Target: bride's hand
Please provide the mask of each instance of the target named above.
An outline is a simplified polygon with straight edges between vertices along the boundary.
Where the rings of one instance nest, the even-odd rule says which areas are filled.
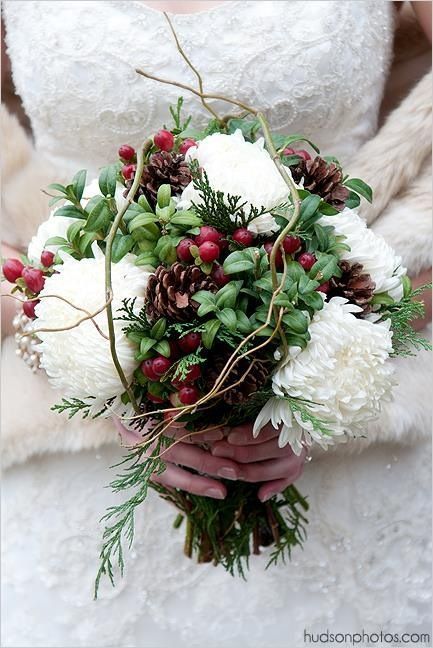
[[[261,501],[265,501],[286,488],[302,475],[307,451],[303,450],[300,456],[295,455],[289,446],[278,448],[278,440],[279,432],[269,425],[262,429],[258,437],[254,439],[252,432],[252,425],[246,424],[232,429],[227,438],[214,443],[212,449],[212,456],[234,460],[239,466],[241,470],[239,479],[249,482],[262,482],[257,494]]]
[[[164,472],[153,477],[153,481],[170,488],[178,488],[197,495],[220,499],[224,499],[227,493],[226,487],[220,480],[211,477],[236,480],[240,477],[240,466],[231,460],[217,457],[212,455],[209,450],[202,449],[196,444],[213,442],[223,438],[223,433],[219,430],[215,430],[199,435],[190,435],[180,426],[174,425],[164,433],[175,439],[175,444],[167,449],[161,457],[166,465]],[[141,437],[133,432],[129,432],[116,417],[112,417],[114,424],[124,443],[132,447],[140,441]],[[191,468],[200,473],[205,473],[205,476],[193,473],[183,468]]]

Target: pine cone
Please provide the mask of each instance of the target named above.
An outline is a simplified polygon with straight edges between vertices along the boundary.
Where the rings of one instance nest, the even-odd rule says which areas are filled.
[[[253,366],[242,382],[224,393],[222,397],[225,402],[230,405],[239,404],[246,400],[252,394],[260,390],[265,384],[269,376],[269,370],[264,358],[252,356],[243,359],[236,364],[230,372],[220,388],[223,389],[239,381],[254,361]],[[216,345],[212,350],[212,361],[205,365],[205,371],[203,376],[207,392],[213,387],[221,372],[232,354],[233,350],[229,348]]]
[[[189,184],[192,178],[188,164],[185,160],[183,155],[179,154],[162,151],[153,154],[150,158],[148,164],[144,167],[140,184],[134,199],[137,200],[139,196],[144,194],[152,208],[156,207],[158,189],[163,184],[170,184],[173,194],[180,194],[185,187]],[[125,183],[127,188],[126,195],[132,184],[133,180],[129,180]]]
[[[176,321],[187,321],[194,318],[199,305],[192,299],[194,294],[200,290],[217,291],[217,286],[209,276],[205,275],[198,266],[184,266],[180,263],[175,263],[169,268],[160,265],[149,279],[145,295],[147,320],[151,323],[163,316]]]
[[[342,276],[330,278],[330,290],[327,295],[329,299],[335,296],[340,296],[345,298],[359,306],[363,309],[363,313],[360,313],[361,316],[367,314],[371,311],[370,303],[374,293],[375,283],[369,274],[363,272],[363,268],[362,264],[358,263],[351,264],[347,261],[340,261],[339,266],[342,271]]]
[[[328,203],[340,211],[344,209],[345,203],[349,195],[349,190],[342,185],[343,174],[340,168],[333,163],[329,163],[319,156],[317,156],[313,159],[309,160],[303,160],[295,167],[291,167],[292,176],[296,183],[300,183],[303,178],[303,188],[320,196]]]

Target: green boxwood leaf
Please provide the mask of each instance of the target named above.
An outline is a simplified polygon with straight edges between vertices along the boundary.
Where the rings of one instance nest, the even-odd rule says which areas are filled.
[[[86,215],[73,205],[65,205],[55,210],[54,214],[55,216],[72,218],[81,219],[85,219]]]
[[[200,304],[210,304],[215,305],[216,301],[216,297],[215,294],[208,291],[203,290],[199,290],[201,291],[196,292],[193,297],[194,301],[195,301]]]
[[[316,291],[303,295],[299,298],[305,305],[317,311],[323,309],[323,299],[320,293]]]
[[[217,319],[212,319],[204,323],[204,330],[202,333],[202,340],[203,346],[207,349],[211,349],[216,336],[221,325],[221,322]]]
[[[228,308],[224,308],[223,310],[217,313],[217,317],[223,324],[225,326],[232,332],[236,331],[237,325],[237,319],[236,312],[232,309]]]
[[[336,208],[329,204],[324,201],[322,201],[319,206],[319,210],[322,215],[337,215],[340,213]]]
[[[115,196],[117,180],[117,164],[114,164],[103,167],[100,172],[98,181],[101,192],[104,196]]]
[[[99,230],[103,229],[107,226],[111,219],[112,215],[108,205],[106,199],[100,196],[97,203],[96,201],[95,204],[92,208],[87,219],[87,221],[83,229],[86,231],[95,232]]]
[[[158,258],[151,252],[144,252],[139,254],[135,260],[135,265],[142,267],[143,266],[149,266],[152,268],[156,268],[159,262]]]
[[[72,182],[72,187],[74,194],[78,201],[80,201],[83,195],[86,180],[87,172],[86,170],[79,170],[74,176]]]
[[[251,323],[249,319],[245,313],[241,310],[236,310],[237,324],[237,330],[241,333],[247,335],[252,332],[253,328]]]
[[[145,213],[141,212],[141,213],[135,216],[128,224],[128,229],[131,234],[135,229],[157,223],[157,218],[154,214],[150,213]]]
[[[226,258],[223,265],[223,269],[225,274],[232,274],[246,271],[254,269],[255,264],[254,262],[245,251],[240,251],[240,250],[232,253]]]
[[[348,197],[345,202],[345,206],[348,208],[353,209],[357,208],[360,204],[360,198],[358,194],[352,191],[351,190]]]
[[[316,213],[321,202],[321,197],[314,194],[310,194],[303,199],[300,210],[300,222],[304,222],[310,219]]]
[[[140,354],[144,354],[148,352],[149,350],[153,348],[157,341],[155,339],[148,337],[143,337],[140,342]]]
[[[345,181],[345,186],[351,189],[355,192],[363,197],[369,202],[371,203],[373,199],[373,192],[370,186],[360,179],[356,178],[352,178]]]
[[[182,211],[178,212],[170,218],[170,224],[191,227],[200,227],[203,223],[202,219],[197,216],[194,212],[190,211]]]
[[[308,329],[309,319],[299,310],[295,310],[292,312],[284,315],[282,319],[284,324],[290,332],[296,334],[300,334],[305,333]]]
[[[151,337],[159,341],[162,339],[166,331],[167,325],[167,321],[165,318],[161,318],[157,320],[157,321],[152,327],[150,333]]]
[[[73,223],[68,227],[67,232],[67,237],[68,241],[74,245],[76,241],[80,235],[83,228],[83,224],[82,220],[80,220],[74,223]]]
[[[160,354],[167,358],[170,357],[171,351],[171,349],[168,341],[166,340],[161,340],[155,344],[153,348]]]
[[[45,242],[45,246],[56,245],[54,246],[59,246],[68,245],[68,240],[62,237],[58,236],[55,236],[50,238]]]
[[[115,263],[119,262],[126,254],[130,252],[135,243],[134,238],[130,235],[117,234],[113,240],[112,251],[112,261]]]
[[[95,239],[95,236],[93,232],[89,232],[85,233],[79,238],[78,243],[78,247],[81,254],[87,256],[87,254],[91,245]]]
[[[338,266],[338,257],[328,254],[320,254],[320,255],[317,261],[309,271],[309,275],[311,279],[319,281],[320,284],[328,280],[333,276],[340,276],[341,272]]]

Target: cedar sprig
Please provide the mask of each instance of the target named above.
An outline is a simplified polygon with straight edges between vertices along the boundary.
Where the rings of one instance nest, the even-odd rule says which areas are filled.
[[[81,411],[83,419],[88,418],[90,414],[91,404],[77,398],[71,398],[70,400],[63,398],[62,399],[61,403],[53,405],[50,410],[60,413],[68,412],[68,419],[70,419]],[[92,400],[95,397],[89,396]]]
[[[422,349],[431,351],[432,347],[431,343],[417,332],[412,326],[411,322],[424,316],[425,312],[425,307],[422,301],[418,301],[414,298],[421,295],[426,290],[431,288],[432,284],[426,284],[412,291],[399,302],[386,307],[385,311],[381,313],[383,319],[390,319],[393,336],[392,340],[393,350],[392,357],[399,356],[406,357],[415,355],[414,350],[418,351]]]
[[[130,323],[121,330],[127,335],[133,333],[137,333],[143,336],[149,337],[150,335],[151,326],[147,320],[145,304],[137,314],[134,310],[135,303],[137,297],[124,299],[122,301],[122,306],[117,311],[120,315],[113,319],[128,322]]]
[[[199,204],[193,202],[193,206],[195,211],[205,224],[210,225],[229,234],[233,233],[238,227],[247,227],[249,223],[260,216],[270,212],[270,210],[264,207],[258,208],[250,204],[247,212],[246,210],[247,201],[241,202],[241,196],[226,194],[224,192],[212,189],[206,171],[199,169],[197,162],[193,161],[190,166],[194,187],[198,192],[202,202]]]
[[[135,518],[135,510],[146,500],[150,480],[153,474],[160,474],[166,467],[159,456],[163,448],[167,446],[171,441],[161,435],[150,450],[151,441],[132,451],[117,464],[113,467],[124,466],[122,473],[117,475],[110,485],[114,493],[130,489],[135,489],[132,495],[123,503],[110,507],[100,521],[105,521],[107,524],[103,533],[103,543],[100,553],[100,564],[95,580],[94,597],[97,598],[101,577],[106,574],[114,588],[114,571],[116,563],[123,578],[124,568],[123,544],[126,540],[128,548],[131,548],[134,536]]]

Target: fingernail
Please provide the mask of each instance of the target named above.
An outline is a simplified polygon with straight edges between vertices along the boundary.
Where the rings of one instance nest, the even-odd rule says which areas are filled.
[[[224,437],[221,431],[215,430],[216,431],[205,433],[203,436],[204,441],[213,441],[220,440]]]
[[[225,446],[221,447],[216,446],[216,447],[212,449],[212,454],[215,456],[220,457],[233,458],[235,454],[235,450],[231,448],[224,445]]]
[[[230,467],[221,467],[217,472],[218,476],[231,480],[236,480],[237,478],[237,473],[235,469]]]
[[[224,495],[219,489],[213,488],[208,489],[204,492],[205,496],[217,499],[224,499]]]

